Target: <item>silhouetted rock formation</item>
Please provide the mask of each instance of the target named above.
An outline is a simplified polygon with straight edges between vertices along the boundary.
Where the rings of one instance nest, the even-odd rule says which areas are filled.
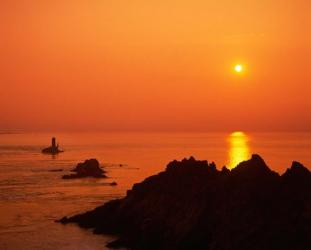
[[[89,177],[102,178],[106,178],[106,175],[104,175],[105,171],[104,170],[100,168],[99,163],[96,159],[90,159],[88,160],[87,160],[82,163],[78,163],[76,167],[72,170],[72,172],[76,172],[76,174],[65,175],[61,178],[66,179],[71,179]]]
[[[119,235],[119,239],[108,244],[109,247],[125,246],[131,249],[159,249],[164,250],[173,249],[216,250],[306,250],[311,248],[311,175],[309,170],[302,165],[296,162],[282,176],[270,170],[260,156],[254,154],[251,159],[241,163],[231,171],[225,168],[221,172],[216,169],[215,164],[204,161],[197,161],[193,158],[170,162],[165,171],[146,179],[142,182],[134,185],[124,198],[111,201],[91,211],[68,218],[64,217],[60,222],[65,223],[78,223],[81,227],[94,228],[94,232]]]
[[[42,150],[42,153],[47,154],[51,154],[53,155],[63,152],[65,152],[59,149],[59,145],[55,143],[57,142],[56,141],[55,137],[53,137],[51,142],[51,146]]]

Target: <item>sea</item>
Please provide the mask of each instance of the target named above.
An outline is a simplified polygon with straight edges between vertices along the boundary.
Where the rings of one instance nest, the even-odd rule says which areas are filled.
[[[145,132],[81,133],[14,133],[0,132],[0,249],[106,249],[105,245],[115,237],[107,235],[94,235],[91,230],[82,229],[75,225],[63,225],[55,222],[55,220],[92,209],[112,199],[124,197],[126,193],[134,184],[143,180],[147,177],[165,170],[167,163],[175,159],[179,160],[193,156],[197,159],[214,162],[220,170],[224,165],[232,169],[240,162],[249,158],[255,153],[261,155],[271,169],[281,174],[289,168],[293,160],[299,161],[307,167],[311,167],[311,133],[256,133],[241,131],[232,131],[227,133],[149,133]],[[78,163],[90,158],[96,158],[107,172],[108,179],[97,179],[89,178],[70,180],[65,180],[61,178],[64,174],[68,174]],[[54,156],[42,154],[41,150],[49,145],[54,135],[64,152]],[[109,186],[112,181],[117,182],[118,186]]]

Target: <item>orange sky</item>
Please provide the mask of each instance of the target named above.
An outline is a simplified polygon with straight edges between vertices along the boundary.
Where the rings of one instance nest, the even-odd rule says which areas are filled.
[[[194,131],[227,130],[311,130],[311,17],[310,12],[311,4],[310,0],[220,0],[216,1],[202,0],[187,1],[183,0],[136,0],[126,1],[116,0],[30,1],[4,0],[0,4],[0,129],[43,130],[187,130]],[[246,70],[243,75],[236,75],[232,70],[235,63],[245,64]]]

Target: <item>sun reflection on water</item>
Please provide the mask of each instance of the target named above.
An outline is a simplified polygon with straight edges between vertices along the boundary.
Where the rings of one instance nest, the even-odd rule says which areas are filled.
[[[235,167],[241,162],[250,158],[250,149],[248,145],[248,140],[249,140],[246,134],[242,132],[238,131],[230,134],[228,138],[229,144],[229,157],[228,168],[231,169]]]

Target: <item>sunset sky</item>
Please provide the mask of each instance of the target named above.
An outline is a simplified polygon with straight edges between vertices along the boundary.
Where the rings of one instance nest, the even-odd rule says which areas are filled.
[[[195,0],[191,1],[179,0],[133,0],[129,1],[83,0],[39,1],[5,0],[0,2],[0,130],[69,130],[202,131],[228,131],[237,130],[260,131],[274,130],[287,131],[305,131],[311,129],[311,0]],[[238,74],[233,69],[237,63],[243,65],[244,71]]]

